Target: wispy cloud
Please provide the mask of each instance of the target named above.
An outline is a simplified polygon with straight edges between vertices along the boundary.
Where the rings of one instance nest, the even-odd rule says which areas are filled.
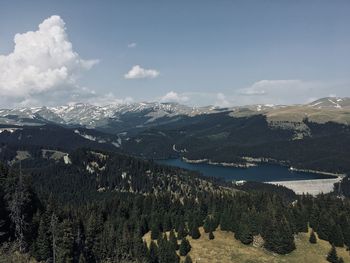
[[[127,47],[130,48],[134,48],[138,45],[136,44],[138,43],[132,42],[128,44]]]
[[[143,68],[139,65],[134,65],[129,71],[129,72],[124,75],[124,78],[127,79],[141,79],[145,78],[152,79],[158,77],[160,74],[160,72],[154,69],[147,69]]]

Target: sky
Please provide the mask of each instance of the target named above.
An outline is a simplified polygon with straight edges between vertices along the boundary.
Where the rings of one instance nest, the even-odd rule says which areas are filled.
[[[306,103],[319,98],[329,96],[348,97],[350,92],[350,1],[297,0],[293,1],[268,0],[264,1],[192,0],[169,1],[165,0],[112,0],[96,1],[86,0],[34,1],[0,0],[0,107],[49,106],[83,102],[101,105],[145,101],[174,102],[199,106],[207,105],[226,106],[253,104],[285,104]]]

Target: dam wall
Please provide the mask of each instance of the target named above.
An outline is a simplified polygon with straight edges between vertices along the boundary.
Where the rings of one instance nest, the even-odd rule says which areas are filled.
[[[342,177],[336,177],[338,178],[325,179],[307,180],[285,181],[265,182],[271,184],[284,186],[292,190],[297,194],[307,194],[316,195],[322,193],[328,193],[333,191],[334,182],[335,183],[336,183],[342,180]]]

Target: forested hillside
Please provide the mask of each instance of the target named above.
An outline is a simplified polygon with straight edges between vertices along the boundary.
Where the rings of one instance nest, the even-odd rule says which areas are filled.
[[[268,160],[286,164],[297,168],[332,172],[337,173],[346,173],[350,171],[350,127],[346,125],[333,122],[322,123],[310,122],[307,118],[300,122],[286,121],[279,123],[270,124],[264,115],[258,115],[233,118],[226,112],[207,115],[202,115],[189,118],[184,118],[180,121],[146,130],[124,143],[124,148],[133,154],[151,158],[168,158],[181,156],[191,160],[208,160],[215,162],[235,163],[245,165],[251,158]]]
[[[50,159],[51,155],[47,153],[43,157],[25,159],[9,167],[1,165],[0,209],[1,221],[0,226],[2,249],[5,253],[16,250],[31,256],[40,262],[54,258],[57,262],[178,262],[180,254],[183,261],[190,248],[186,238],[197,239],[201,235],[198,229],[202,226],[215,239],[215,230],[232,232],[231,237],[249,247],[257,236],[262,238],[264,248],[274,253],[285,254],[295,250],[295,234],[308,231],[308,225],[313,228],[320,238],[326,240],[338,247],[350,246],[350,200],[324,195],[315,198],[308,196],[295,197],[293,201],[274,191],[259,191],[239,192],[219,182],[210,181],[185,171],[157,165],[153,163],[121,155],[83,149],[69,153],[69,162],[59,159]],[[148,246],[141,239],[148,231],[155,242]],[[162,236],[165,231],[174,231],[169,239]],[[178,245],[174,244],[176,239],[181,240]]]

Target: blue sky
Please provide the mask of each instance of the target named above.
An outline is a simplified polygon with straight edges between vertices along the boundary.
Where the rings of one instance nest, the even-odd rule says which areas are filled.
[[[163,1],[7,1],[0,0],[0,69],[5,67],[7,73],[0,73],[0,95],[7,100],[0,101],[4,106],[58,104],[80,101],[104,104],[113,102],[148,101],[176,101],[181,103],[199,105],[212,104],[225,106],[258,103],[280,104],[303,103],[324,96],[350,96],[350,1],[207,1],[203,0]],[[29,31],[38,31],[38,25],[54,15],[59,16],[60,20],[51,19],[46,24],[53,28],[58,25],[64,28],[63,36],[73,47],[66,52],[79,56],[71,60],[57,62],[58,57],[46,57],[37,48],[55,36],[52,30],[47,38],[40,32],[33,36],[26,36],[18,45],[20,52],[14,52],[14,36],[18,33],[23,34]],[[22,57],[29,54],[26,50],[33,50],[30,59]],[[80,64],[81,60],[92,62],[88,66]],[[49,47],[56,50],[58,42]],[[32,40],[36,45],[27,47]],[[21,81],[13,80],[19,76]],[[59,21],[64,21],[64,27]]]

